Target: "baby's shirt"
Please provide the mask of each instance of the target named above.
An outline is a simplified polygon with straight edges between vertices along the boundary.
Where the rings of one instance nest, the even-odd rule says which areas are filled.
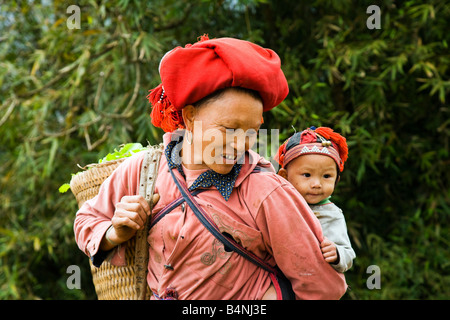
[[[353,260],[356,256],[349,239],[345,220],[342,210],[333,203],[327,199],[327,200],[315,205],[310,205],[311,209],[319,220],[320,224],[321,224],[324,236],[335,243],[338,252],[339,260],[338,264],[330,264],[337,272],[344,272],[351,268]]]

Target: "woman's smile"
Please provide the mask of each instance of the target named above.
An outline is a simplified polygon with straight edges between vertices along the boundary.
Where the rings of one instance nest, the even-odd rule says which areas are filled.
[[[235,155],[231,155],[223,154],[222,157],[227,160],[235,162],[233,161],[235,161],[237,157]]]

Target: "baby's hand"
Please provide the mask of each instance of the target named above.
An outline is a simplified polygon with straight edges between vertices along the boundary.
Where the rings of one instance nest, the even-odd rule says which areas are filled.
[[[323,256],[326,262],[330,263],[334,263],[337,262],[338,258],[337,250],[335,244],[331,241],[324,237],[323,241],[320,245]]]

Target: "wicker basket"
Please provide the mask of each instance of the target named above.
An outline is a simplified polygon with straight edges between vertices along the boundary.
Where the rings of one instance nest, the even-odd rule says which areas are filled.
[[[90,266],[96,293],[99,300],[133,300],[141,298],[136,287],[136,270],[135,263],[136,237],[132,237],[126,245],[125,255],[126,265],[122,267],[113,265],[105,260],[99,268],[95,267],[89,258]],[[118,159],[120,160],[109,161],[99,164],[92,164],[82,168],[86,170],[72,177],[70,187],[77,200],[79,208],[86,201],[97,195],[101,185],[111,174],[125,159]],[[146,285],[145,299],[149,299],[150,295],[150,288]]]
[[[85,201],[91,199],[98,194],[101,185],[111,174],[125,159],[124,158],[116,160],[104,162],[100,164],[91,164],[81,168],[81,169],[86,170],[73,176],[70,182],[70,188],[76,198],[79,208],[83,205]]]

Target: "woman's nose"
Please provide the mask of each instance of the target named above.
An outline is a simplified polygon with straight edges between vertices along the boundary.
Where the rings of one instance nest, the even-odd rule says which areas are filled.
[[[234,132],[235,133],[229,137],[230,141],[226,141],[229,142],[229,146],[234,149],[239,153],[243,152],[249,148],[249,142],[247,137],[245,133],[242,129],[239,129]]]

